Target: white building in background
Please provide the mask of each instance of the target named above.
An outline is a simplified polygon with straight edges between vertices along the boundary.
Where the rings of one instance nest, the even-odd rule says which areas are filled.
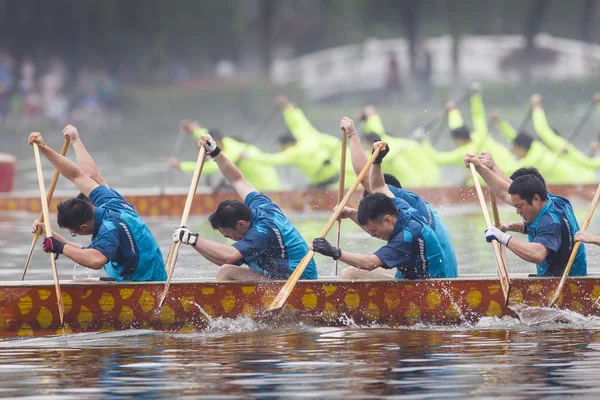
[[[271,78],[274,83],[283,84],[295,83],[301,85],[311,100],[318,100],[345,93],[378,89],[384,87],[390,52],[394,53],[398,62],[401,80],[405,80],[409,75],[408,42],[404,39],[379,40],[370,39],[361,44],[342,46],[321,51],[290,59],[276,59],[271,66]],[[460,77],[465,81],[502,82],[517,83],[523,80],[523,73],[517,68],[504,69],[500,62],[510,53],[525,46],[525,38],[519,35],[500,35],[498,36],[462,36],[460,43]],[[536,47],[549,50],[555,54],[554,61],[541,66],[536,66],[533,72],[536,79],[564,80],[589,77],[600,66],[600,45],[568,39],[554,37],[547,34],[541,34],[536,37]],[[424,45],[431,55],[433,68],[432,79],[434,85],[447,86],[453,83],[451,56],[452,44],[452,36],[446,35],[427,39]]]

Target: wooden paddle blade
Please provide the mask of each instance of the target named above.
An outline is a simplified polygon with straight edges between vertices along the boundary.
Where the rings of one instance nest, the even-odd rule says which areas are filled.
[[[39,230],[40,232],[39,228],[34,234],[32,241],[32,242],[26,261],[22,277],[22,281],[24,280],[31,260],[34,249],[38,239],[40,235]]]
[[[362,181],[377,157],[384,146],[383,143],[378,145],[358,176],[353,184],[335,210],[318,237],[325,237],[335,222],[339,217],[344,208],[349,201],[353,193]],[[314,255],[314,251],[310,250],[305,256],[288,279],[286,283],[272,302],[267,308],[269,311],[277,308],[281,308],[291,293],[297,282],[300,278],[306,267]]]
[[[572,266],[576,257],[576,255],[580,245],[580,242],[576,241],[570,255],[569,259],[558,286],[550,302],[550,308],[556,303],[565,284]],[[582,231],[586,231],[590,223],[593,216],[595,210],[600,199],[600,182],[597,187],[589,209],[581,229]]]
[[[158,308],[160,310],[164,304],[168,291],[170,287],[170,283],[173,273],[176,262],[176,255],[178,252],[180,246],[180,242],[174,242],[171,246],[168,255],[165,267],[166,267],[167,271],[167,280],[163,289],[163,292],[159,301]]]
[[[59,312],[60,322],[61,329],[64,325],[64,306],[61,289],[59,283],[58,272],[56,264],[55,255],[54,253],[49,253],[50,258],[52,267],[56,294],[57,298],[57,307]]]

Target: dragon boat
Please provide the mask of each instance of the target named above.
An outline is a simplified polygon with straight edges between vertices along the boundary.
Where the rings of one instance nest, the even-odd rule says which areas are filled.
[[[63,326],[61,327],[53,281],[35,282],[3,282],[0,286],[0,336],[7,337],[137,329],[147,329],[185,333],[205,330],[213,319],[247,317],[276,325],[281,321],[301,321],[315,325],[338,326],[351,322],[359,325],[398,326],[410,326],[419,323],[441,325],[457,325],[476,322],[483,317],[517,316],[515,309],[522,306],[545,307],[558,284],[558,278],[533,278],[514,274],[508,307],[505,303],[497,277],[476,275],[455,279],[375,281],[347,281],[332,279],[299,282],[282,309],[269,312],[265,310],[284,283],[283,281],[259,282],[234,282],[173,280],[163,308],[157,308],[165,283],[123,283],[96,281],[63,281],[60,286],[65,309]],[[600,276],[569,279],[556,304],[559,309],[571,310],[585,316],[600,316]]]
[[[121,192],[127,201],[134,206],[140,216],[157,216],[180,217],[187,197],[187,189],[173,189],[160,193],[158,188],[148,189],[122,190]],[[336,190],[317,190],[312,189],[301,191],[287,191],[264,193],[286,211],[304,212],[315,211],[331,211],[337,203],[338,195]],[[474,188],[464,187],[440,187],[438,188],[416,188],[412,190],[424,199],[437,206],[449,206],[478,203]],[[39,192],[35,191],[26,192],[0,193],[0,212],[11,212],[15,211],[40,213],[41,209],[39,197]],[[229,191],[215,191],[205,188],[198,191],[193,201],[190,215],[203,215],[212,213],[221,201],[231,198],[237,198],[236,194]],[[549,186],[549,190],[553,193],[567,198],[573,202],[590,202],[596,188],[596,184],[588,185],[559,185]],[[72,197],[77,193],[72,192],[56,192],[52,200],[49,209],[54,213],[59,202]],[[355,204],[360,198],[363,192],[357,191],[351,201]]]

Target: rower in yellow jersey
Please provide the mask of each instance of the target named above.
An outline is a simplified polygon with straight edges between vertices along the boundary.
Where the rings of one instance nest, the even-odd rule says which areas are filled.
[[[439,168],[433,159],[427,156],[420,143],[414,140],[390,136],[385,130],[380,116],[373,106],[366,106],[362,113],[361,118],[364,122],[362,128],[366,138],[371,134],[377,135],[379,139],[390,144],[390,153],[387,158],[391,161],[383,167],[384,172],[397,176],[405,187],[437,187],[441,185],[441,180]]]
[[[571,166],[574,170],[580,183],[594,183],[598,181],[594,170],[600,168],[600,157],[589,157],[579,150],[573,145],[556,133],[550,126],[547,120],[546,115],[542,107],[541,97],[538,93],[531,96],[532,114],[532,120],[535,131],[543,143],[554,153],[563,153],[554,159],[563,157]],[[600,96],[594,98],[600,103]]]
[[[255,161],[265,154],[255,146],[241,142],[229,137],[224,137],[221,132],[215,129],[211,129],[210,134],[227,157],[234,162],[249,182],[258,190],[262,192],[281,190],[278,174],[275,168]],[[182,131],[192,135],[197,140],[202,136],[209,133],[209,130],[200,126],[197,122],[184,121],[180,124]],[[187,173],[193,173],[196,166],[196,161],[180,161],[174,158],[170,158],[168,164],[172,167]],[[202,172],[204,175],[215,174],[219,172],[218,166],[212,162],[206,162]]]

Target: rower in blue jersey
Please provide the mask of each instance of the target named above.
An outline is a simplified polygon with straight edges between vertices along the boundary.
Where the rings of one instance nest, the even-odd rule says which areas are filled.
[[[405,211],[405,202],[401,199],[390,197],[381,193],[369,194],[361,200],[356,217],[358,223],[373,237],[387,241],[387,244],[372,254],[361,254],[351,252],[334,247],[324,238],[314,238],[312,245],[314,251],[351,265],[340,273],[340,279],[391,279],[390,275],[376,271],[377,268],[392,269],[397,269],[395,279],[414,279],[445,278],[444,260],[441,247],[436,236],[429,226],[419,218]]]
[[[244,177],[234,164],[223,154],[210,135],[203,135],[199,141],[199,146],[204,146],[206,151],[213,159],[222,173],[243,200],[243,203],[236,200],[226,200],[220,203],[216,210],[209,218],[212,228],[218,230],[224,237],[237,241],[231,246],[201,238],[197,233],[192,233],[187,227],[181,226],[173,231],[173,240],[188,244],[210,261],[220,266],[217,275],[217,280],[248,280],[287,279],[310,249],[299,233],[285,216],[278,206],[265,196],[259,193]],[[316,263],[312,259],[302,274],[300,279],[317,279]]]
[[[502,224],[501,228],[491,227],[485,231],[486,240],[497,240],[523,260],[535,263],[537,276],[559,276],[563,274],[575,242],[574,235],[579,229],[571,204],[568,200],[548,193],[544,180],[535,168],[523,168],[518,170],[508,178],[497,166],[488,153],[481,155],[469,154],[465,155],[465,164],[472,163],[496,197],[515,207],[518,214],[522,217],[522,221]],[[584,246],[580,246],[569,275],[574,276],[587,276],[587,264]],[[528,243],[515,239],[508,231],[528,234]]]
[[[30,144],[37,143],[41,152],[56,168],[63,176],[72,181],[87,199],[75,198],[59,203],[57,219],[59,227],[69,230],[72,236],[83,235],[92,235],[92,243],[86,247],[70,242],[53,232],[53,237],[46,238],[43,243],[44,251],[64,255],[82,266],[94,269],[104,268],[108,276],[118,281],[165,281],[166,275],[162,254],[152,234],[144,222],[118,192],[110,189],[95,171],[96,167],[79,139],[77,129],[68,125],[62,133],[71,138],[78,159],[85,159],[86,171],[79,168],[70,161],[47,146],[39,133],[32,133],[29,138]],[[34,229],[41,225],[37,220]]]

